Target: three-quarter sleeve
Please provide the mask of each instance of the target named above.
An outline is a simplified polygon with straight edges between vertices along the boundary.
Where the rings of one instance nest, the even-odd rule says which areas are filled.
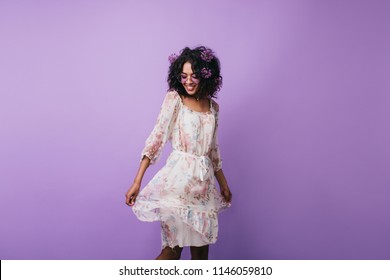
[[[176,120],[178,111],[180,103],[180,98],[177,92],[173,91],[169,91],[166,95],[158,116],[157,121],[155,125],[153,130],[145,142],[145,146],[141,154],[141,161],[145,155],[147,157],[150,159],[150,164],[157,162],[161,154],[163,148],[165,144],[170,137]]]
[[[219,108],[218,104],[214,101],[212,101],[213,103],[213,107],[216,113],[215,116],[215,128],[213,137],[211,145],[211,148],[209,156],[213,166],[214,172],[215,172],[219,171],[222,167],[222,162],[219,145],[218,140],[218,133],[219,113]]]

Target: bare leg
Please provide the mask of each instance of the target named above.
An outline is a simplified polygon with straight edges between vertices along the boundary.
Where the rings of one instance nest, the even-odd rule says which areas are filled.
[[[209,245],[205,245],[205,246],[198,247],[192,246],[190,247],[191,257],[192,260],[208,260]]]
[[[156,260],[179,260],[181,256],[181,253],[183,248],[178,246],[174,247],[175,248],[166,247],[161,251],[160,255],[156,257]]]

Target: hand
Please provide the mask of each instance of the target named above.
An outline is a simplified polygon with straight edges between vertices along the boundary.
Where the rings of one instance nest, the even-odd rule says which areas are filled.
[[[225,200],[226,202],[231,203],[232,199],[232,194],[228,186],[221,188],[221,194]]]
[[[133,183],[132,185],[127,192],[125,196],[126,196],[126,204],[129,206],[133,206],[135,202],[136,198],[138,195],[140,188],[140,184],[138,183]]]

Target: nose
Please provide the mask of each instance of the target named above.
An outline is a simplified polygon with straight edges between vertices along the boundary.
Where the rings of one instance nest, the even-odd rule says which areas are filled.
[[[193,81],[192,77],[190,76],[189,76],[185,79],[185,83],[189,82],[190,83],[194,82]]]

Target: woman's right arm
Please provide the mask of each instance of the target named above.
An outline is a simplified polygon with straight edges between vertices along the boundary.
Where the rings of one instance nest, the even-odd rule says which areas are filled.
[[[130,187],[126,194],[126,204],[129,206],[133,206],[140,189],[143,177],[146,170],[148,168],[150,164],[150,160],[148,157],[144,156],[140,164],[140,166],[137,173],[133,183]]]
[[[126,204],[130,206],[134,205],[137,196],[140,190],[142,179],[147,168],[158,160],[161,154],[163,148],[170,136],[172,131],[181,100],[177,92],[173,91],[169,91],[166,95],[163,103],[160,112],[153,130],[145,142],[145,146],[141,154],[141,161],[140,166],[133,183],[130,187],[126,194]]]

